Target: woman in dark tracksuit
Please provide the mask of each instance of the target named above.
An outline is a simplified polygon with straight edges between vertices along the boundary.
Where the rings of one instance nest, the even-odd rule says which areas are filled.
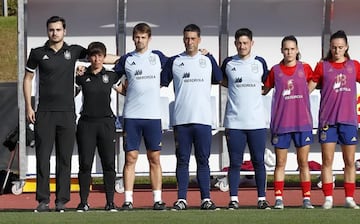
[[[81,114],[77,128],[77,139],[79,158],[79,171],[78,176],[80,188],[80,197],[81,201],[77,208],[78,213],[90,210],[87,201],[91,178],[91,171],[96,147],[101,161],[103,171],[106,199],[105,211],[118,211],[113,201],[115,180],[116,175],[115,168],[115,117],[111,109],[110,104],[111,99],[110,96],[113,85],[120,79],[113,71],[106,71],[103,66],[103,62],[106,55],[106,48],[104,44],[100,42],[91,42],[88,47],[88,56],[91,64],[86,70],[84,75],[76,77],[76,83],[81,88],[83,95],[83,104]]]

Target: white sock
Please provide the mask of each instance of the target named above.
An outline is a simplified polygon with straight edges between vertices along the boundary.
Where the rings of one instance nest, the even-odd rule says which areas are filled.
[[[276,195],[275,200],[279,200],[277,199],[282,200],[283,200],[283,197],[281,196],[277,196]]]
[[[258,201],[262,201],[266,200],[266,197],[258,197]]]
[[[162,191],[160,190],[153,190],[153,195],[154,203],[157,202],[162,201],[162,196],[161,198]]]
[[[126,191],[124,192],[125,196],[125,202],[129,202],[133,203],[133,191]]]
[[[346,196],[345,201],[353,201],[354,200],[353,197],[347,197]]]
[[[239,196],[231,196],[230,199],[230,201],[234,201],[239,202],[238,197]]]

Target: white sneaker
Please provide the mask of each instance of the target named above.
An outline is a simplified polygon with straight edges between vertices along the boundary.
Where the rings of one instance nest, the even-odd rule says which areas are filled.
[[[324,204],[322,205],[323,209],[331,209],[333,206],[333,202],[330,200],[325,200]]]
[[[275,202],[274,209],[284,209],[284,207],[283,200],[281,199],[276,199]]]
[[[344,206],[345,208],[360,209],[360,208],[353,199],[349,199],[345,201],[345,205]]]

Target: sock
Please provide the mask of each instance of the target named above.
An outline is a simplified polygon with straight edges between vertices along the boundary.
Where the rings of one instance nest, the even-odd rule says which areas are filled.
[[[266,200],[266,197],[258,197],[258,201],[262,201]]]
[[[345,182],[344,185],[345,193],[345,197],[351,197],[353,198],[355,190],[355,183],[353,183]]]
[[[311,185],[311,181],[303,181],[305,182],[301,182],[301,186],[303,198],[305,199],[305,198],[309,199],[310,197]]]
[[[230,196],[230,201],[234,201],[239,202],[238,197],[239,196]]]
[[[125,196],[125,202],[129,202],[133,203],[133,191],[126,191],[124,192]]]
[[[153,195],[154,203],[157,202],[162,201],[162,200],[161,196],[162,192],[161,190],[153,190]]]
[[[275,181],[274,184],[274,191],[275,197],[280,196],[282,197],[283,193],[284,185],[284,181]]]
[[[322,190],[324,195],[327,196],[332,196],[333,194],[333,184],[332,182],[330,183],[323,183],[322,186]]]

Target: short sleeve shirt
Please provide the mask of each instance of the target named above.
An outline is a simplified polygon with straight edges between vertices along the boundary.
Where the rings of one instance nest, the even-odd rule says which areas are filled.
[[[50,48],[47,41],[44,46],[32,49],[29,56],[26,66],[26,70],[33,73],[38,67],[39,81],[38,85],[39,91],[39,98],[38,111],[74,111],[75,107],[74,100],[74,68],[77,59],[86,58],[86,49],[78,45],[67,45],[65,42],[61,49],[56,52]]]

